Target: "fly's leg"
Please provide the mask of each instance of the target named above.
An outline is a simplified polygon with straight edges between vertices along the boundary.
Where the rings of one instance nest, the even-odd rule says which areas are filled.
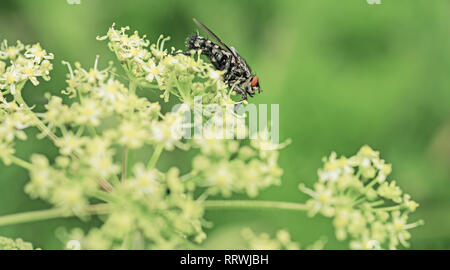
[[[241,93],[241,99],[236,105],[235,103],[234,110],[235,114],[243,102],[247,100],[247,95],[245,91],[238,85],[236,85],[235,87],[236,93],[237,91],[240,95]]]
[[[239,80],[228,81],[228,84],[232,91],[234,91],[239,94],[241,95],[241,100],[236,104],[234,108],[234,112],[238,111],[237,110],[244,101],[247,100],[247,95],[246,91],[241,88],[239,84],[240,84],[241,81],[238,79]]]
[[[233,81],[228,81],[228,84],[231,89],[231,90],[236,92],[242,96],[242,99],[247,99],[246,91],[245,91],[239,86],[240,82],[240,80],[231,80]]]
[[[240,107],[242,103],[243,102],[238,102],[240,103],[235,104],[233,111],[234,113],[238,113],[237,112]]]
[[[241,102],[245,100],[247,100],[247,93],[239,86],[237,84],[235,88],[238,93],[241,94],[241,99],[240,103]]]
[[[192,55],[191,51],[193,50],[188,50],[190,51],[184,51],[184,52],[182,51],[174,52],[169,55],[175,56],[181,54],[188,56],[191,56]]]

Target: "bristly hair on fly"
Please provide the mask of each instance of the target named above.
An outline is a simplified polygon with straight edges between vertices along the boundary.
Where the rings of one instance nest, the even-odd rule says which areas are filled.
[[[224,71],[223,76],[224,82],[228,84],[229,87],[241,95],[240,103],[235,107],[235,111],[238,107],[238,105],[247,100],[247,96],[253,97],[256,92],[260,93],[261,91],[258,77],[252,73],[251,69],[247,63],[237,52],[234,48],[228,46],[220,40],[221,39],[208,28],[194,17],[194,22],[210,36],[212,40],[202,36],[197,33],[188,38],[186,44],[188,51],[182,53],[190,56],[192,50],[197,52],[199,51],[209,59],[212,64],[217,70]]]

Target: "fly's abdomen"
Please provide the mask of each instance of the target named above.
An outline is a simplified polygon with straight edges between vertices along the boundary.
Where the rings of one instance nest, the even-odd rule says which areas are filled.
[[[186,44],[189,50],[201,51],[202,54],[209,58],[214,67],[219,70],[223,70],[228,69],[230,57],[229,53],[220,48],[217,44],[208,39],[198,35],[194,35],[187,40]]]

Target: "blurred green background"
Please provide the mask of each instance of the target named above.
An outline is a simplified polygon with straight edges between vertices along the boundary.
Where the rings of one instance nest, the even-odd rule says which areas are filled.
[[[62,0],[18,1],[1,0],[0,5],[0,39],[8,39],[11,43],[18,39],[25,43],[40,42],[44,48],[55,54],[54,68],[51,81],[34,88],[28,83],[24,95],[29,104],[43,104],[43,91],[57,93],[65,87],[65,69],[60,60],[79,61],[89,68],[98,53],[103,67],[112,56],[104,42],[96,41],[95,36],[104,34],[114,21],[119,26],[128,25],[155,42],[161,32],[172,37],[171,46],[182,49],[186,37],[196,29],[191,17],[196,17],[210,27],[225,41],[238,49],[261,79],[263,93],[250,101],[256,103],[280,103],[281,139],[292,138],[293,143],[281,152],[280,166],[285,169],[283,186],[265,190],[259,198],[275,200],[303,201],[307,198],[297,190],[300,180],[310,186],[316,179],[316,171],[321,165],[321,158],[333,151],[350,156],[366,143],[382,153],[382,157],[393,164],[393,179],[421,205],[410,220],[425,219],[426,225],[412,231],[411,247],[415,249],[450,249],[450,47],[450,1],[409,0],[382,1],[381,5],[369,5],[366,0],[316,1],[281,0],[275,1],[244,0],[176,1],[130,1],[84,0],[78,5],[71,5]],[[338,249],[347,247],[346,243],[336,242],[331,221],[320,217],[310,219],[301,213],[269,211],[261,212],[241,211],[207,212],[207,218],[215,223],[205,244],[207,248],[241,248],[240,231],[243,226],[249,226],[258,232],[274,232],[281,228],[289,230],[293,238],[304,246],[325,235],[329,238],[326,248]],[[30,200],[23,192],[23,187],[28,178],[25,170],[0,164],[0,215],[50,207],[39,200]],[[75,219],[64,219],[0,228],[0,235],[23,238],[34,243],[37,247],[54,249],[64,247],[55,236],[55,229],[61,226],[89,226]],[[28,143],[18,143],[18,155],[25,157],[34,152],[44,153],[51,158],[57,151],[46,141],[35,140]],[[175,152],[164,155],[160,167],[189,162]]]

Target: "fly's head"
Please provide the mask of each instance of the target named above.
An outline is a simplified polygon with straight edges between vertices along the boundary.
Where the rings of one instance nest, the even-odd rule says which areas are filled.
[[[233,47],[232,48],[233,52],[234,52],[237,59],[237,65],[240,69],[245,77],[248,78],[245,83],[244,89],[245,88],[247,93],[249,93],[252,97],[256,92],[260,93],[261,92],[259,79],[256,75],[252,74],[251,68],[250,67],[247,63],[244,58],[241,57]]]
[[[252,75],[248,81],[247,80],[246,88],[247,94],[248,92],[251,96],[255,94],[256,92],[261,93],[259,78],[255,75]]]

